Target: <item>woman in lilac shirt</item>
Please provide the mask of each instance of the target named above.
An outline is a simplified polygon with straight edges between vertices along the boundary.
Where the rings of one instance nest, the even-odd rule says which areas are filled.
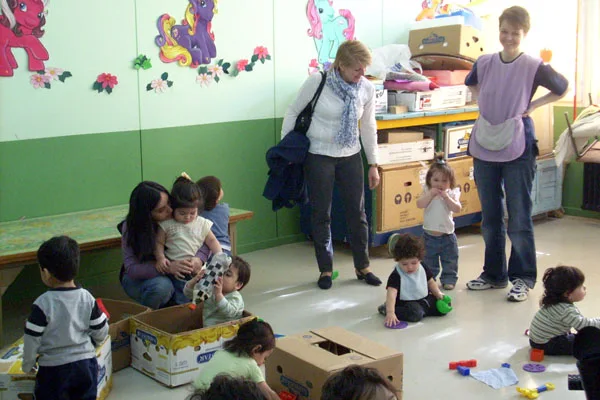
[[[172,210],[169,204],[169,193],[162,185],[149,181],[144,181],[137,185],[130,196],[129,211],[125,221],[118,226],[122,236],[123,266],[121,272],[121,283],[124,290],[131,298],[148,307],[155,309],[175,304],[183,304],[190,301],[183,294],[183,288],[186,282],[180,279],[185,275],[194,275],[199,272],[204,262],[198,253],[196,257],[184,260],[171,261],[169,265],[169,273],[163,275],[155,267],[156,261],[154,257],[155,240],[159,222],[171,218]]]
[[[477,95],[480,114],[473,128],[469,142],[469,153],[474,159],[474,175],[482,208],[482,231],[485,243],[485,254],[483,270],[479,277],[468,282],[467,287],[472,290],[500,289],[512,284],[506,299],[516,302],[527,300],[529,290],[534,287],[537,277],[536,257],[532,216],[532,184],[534,179],[538,152],[533,123],[529,114],[539,107],[558,100],[567,93],[568,81],[540,59],[521,52],[520,45],[530,28],[529,14],[523,7],[514,6],[504,10],[499,19],[499,39],[503,48],[502,52],[480,56],[465,82]],[[545,95],[533,100],[533,96],[540,85],[550,91]],[[505,250],[507,232],[511,242],[511,255],[507,262]],[[505,198],[508,214],[508,225],[504,221],[503,197]]]

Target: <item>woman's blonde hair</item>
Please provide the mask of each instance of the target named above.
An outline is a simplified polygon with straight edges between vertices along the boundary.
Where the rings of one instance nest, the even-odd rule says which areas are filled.
[[[358,63],[365,68],[370,65],[372,61],[371,52],[363,43],[357,40],[347,40],[340,45],[337,51],[336,57],[332,66],[333,68],[337,69],[341,66],[346,67],[350,67]]]

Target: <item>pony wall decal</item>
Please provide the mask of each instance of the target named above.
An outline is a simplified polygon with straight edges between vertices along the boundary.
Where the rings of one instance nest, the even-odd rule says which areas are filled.
[[[0,9],[2,13],[0,17],[0,76],[10,77],[14,75],[14,69],[19,68],[11,48],[23,48],[28,56],[29,71],[45,71],[44,61],[49,60],[49,53],[40,40],[45,32],[42,28],[46,22],[46,14],[45,7],[49,1],[37,0],[0,0]]]
[[[306,14],[311,27],[307,32],[309,37],[313,37],[318,55],[317,59],[319,64],[324,64],[335,58],[339,45],[346,40],[354,39],[355,24],[355,20],[350,10],[340,9],[338,16],[335,16],[335,11],[333,7],[333,0],[309,0],[307,4]]]
[[[212,30],[212,20],[217,11],[218,0],[189,0],[182,25],[176,25],[175,19],[167,14],[160,15],[157,24],[159,35],[155,38],[155,42],[160,48],[160,58],[164,63],[177,62],[182,66],[188,66],[195,68],[202,64],[209,64],[212,58],[216,57],[216,47],[214,41],[214,34]]]

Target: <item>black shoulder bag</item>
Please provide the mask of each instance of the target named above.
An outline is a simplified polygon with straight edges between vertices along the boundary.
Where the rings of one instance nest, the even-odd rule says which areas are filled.
[[[297,117],[295,124],[294,131],[301,133],[306,135],[311,123],[313,113],[326,81],[326,72],[321,72],[322,78],[318,88],[312,99]]]

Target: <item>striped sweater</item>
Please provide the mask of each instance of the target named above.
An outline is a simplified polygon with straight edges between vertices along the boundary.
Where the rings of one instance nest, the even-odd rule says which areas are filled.
[[[32,311],[25,324],[24,349],[22,368],[24,372],[31,372],[37,360],[39,365],[48,367],[61,365],[96,357],[94,342],[98,345],[107,337],[109,327],[106,315],[102,312],[93,296],[85,289],[77,287],[75,288],[61,288],[51,289],[36,299],[32,307]]]
[[[535,315],[531,323],[529,336],[531,341],[538,344],[545,344],[554,337],[569,333],[572,328],[579,330],[587,326],[592,326],[600,328],[600,318],[587,318],[582,315],[577,307],[571,303],[563,302],[555,305],[547,306],[542,306]]]

